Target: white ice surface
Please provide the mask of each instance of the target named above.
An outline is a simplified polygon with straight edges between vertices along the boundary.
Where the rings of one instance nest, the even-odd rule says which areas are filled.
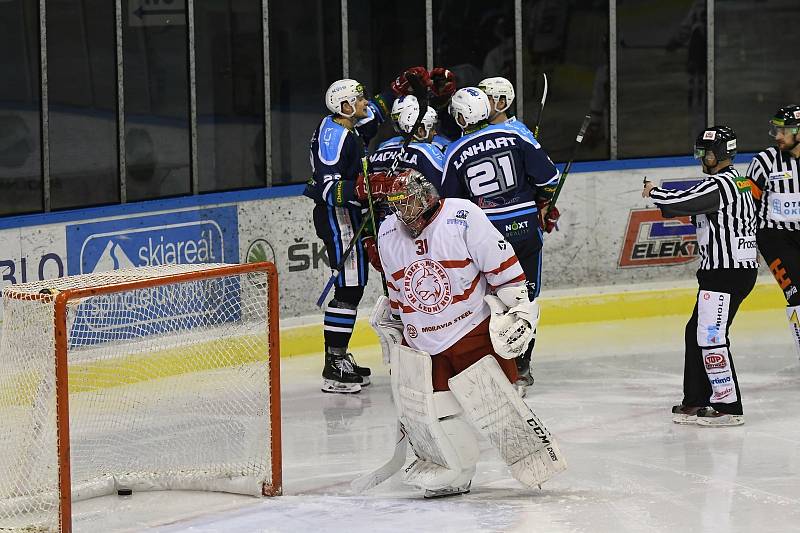
[[[732,349],[743,395],[746,425],[735,428],[704,428],[671,424],[670,407],[681,400],[683,326],[687,316],[541,328],[534,368],[536,382],[526,400],[556,436],[569,464],[568,470],[536,490],[525,489],[515,481],[488,442],[481,441],[482,455],[470,494],[441,500],[423,500],[419,490],[405,486],[395,477],[364,495],[353,495],[348,484],[354,477],[383,463],[392,454],[395,422],[387,377],[376,349],[355,353],[359,362],[373,367],[373,384],[357,395],[333,395],[320,393],[321,354],[282,360],[284,496],[266,499],[205,493],[135,493],[131,498],[107,497],[76,504],[75,528],[79,531],[140,531],[147,528],[160,532],[428,532],[516,531],[525,532],[771,532],[800,531],[800,368],[791,343],[783,309],[739,314],[732,332]]]

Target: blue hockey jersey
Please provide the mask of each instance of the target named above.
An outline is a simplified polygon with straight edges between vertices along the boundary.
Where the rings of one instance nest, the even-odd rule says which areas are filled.
[[[547,200],[552,197],[559,179],[559,172],[538,142],[522,123],[514,124],[487,125],[464,136],[450,144],[445,154],[444,172],[439,189],[442,197],[457,197],[470,199],[481,207],[498,230],[511,242],[533,238],[541,244],[541,236],[538,231],[538,210],[536,204],[537,199]]]

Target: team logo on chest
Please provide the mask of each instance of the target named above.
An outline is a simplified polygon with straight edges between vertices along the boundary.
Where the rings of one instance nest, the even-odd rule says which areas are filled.
[[[446,271],[442,265],[432,259],[422,259],[411,264],[405,271],[403,282],[403,291],[408,305],[418,311],[428,314],[435,314],[440,312],[448,306],[452,300],[451,284]]]

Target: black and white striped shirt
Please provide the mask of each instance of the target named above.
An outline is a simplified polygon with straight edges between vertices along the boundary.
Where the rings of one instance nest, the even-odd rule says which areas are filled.
[[[793,157],[789,152],[781,152],[775,147],[770,147],[756,155],[750,164],[747,173],[754,185],[753,192],[756,201],[758,228],[771,228],[795,231],[800,230],[800,159]]]
[[[690,215],[697,230],[697,237],[700,259],[699,270],[706,270],[728,268],[757,268],[756,225],[755,206],[748,179],[741,177],[732,165],[717,174],[710,176],[697,185],[686,190],[669,190],[655,187],[651,190],[650,197],[666,218]]]

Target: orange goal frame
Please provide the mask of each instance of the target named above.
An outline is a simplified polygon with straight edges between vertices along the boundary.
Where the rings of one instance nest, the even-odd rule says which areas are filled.
[[[262,486],[262,494],[268,497],[282,494],[282,476],[280,378],[279,296],[277,270],[274,264],[269,262],[259,262],[224,266],[177,274],[170,274],[149,279],[118,283],[98,287],[65,289],[55,294],[55,367],[56,389],[57,441],[59,468],[59,523],[61,532],[70,533],[72,528],[71,476],[69,422],[69,394],[67,350],[68,342],[67,315],[67,302],[75,299],[165,285],[176,282],[185,282],[265,271],[268,281],[268,322],[271,446],[271,478]]]

